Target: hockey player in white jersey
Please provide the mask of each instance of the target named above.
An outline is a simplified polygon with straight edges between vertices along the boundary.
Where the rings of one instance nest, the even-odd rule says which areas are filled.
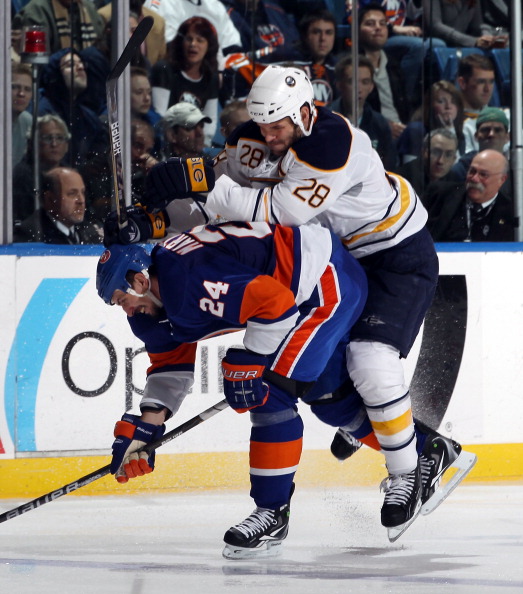
[[[173,199],[192,197],[202,201],[208,217],[214,220],[263,221],[291,225],[318,222],[337,234],[347,248],[365,268],[369,283],[369,296],[362,315],[351,331],[351,342],[347,349],[347,363],[349,374],[364,402],[373,428],[385,457],[389,475],[384,484],[385,497],[380,519],[393,539],[402,533],[417,515],[422,505],[427,513],[432,510],[427,501],[445,470],[452,466],[459,468],[451,488],[455,487],[475,463],[475,457],[465,452],[451,440],[435,434],[427,440],[421,455],[417,454],[409,391],[400,359],[409,353],[433,298],[438,276],[438,262],[432,239],[425,226],[427,213],[411,186],[404,178],[386,172],[367,135],[338,114],[314,105],[312,85],[302,70],[269,65],[253,85],[246,104],[252,120],[240,126],[227,140],[226,149],[216,157],[213,171],[196,163],[171,160],[157,166],[149,173],[144,204],[152,212],[165,208]],[[345,441],[350,451],[350,427],[341,427],[334,439]],[[210,189],[204,197],[193,192]],[[432,452],[438,450],[438,461],[433,460]]]

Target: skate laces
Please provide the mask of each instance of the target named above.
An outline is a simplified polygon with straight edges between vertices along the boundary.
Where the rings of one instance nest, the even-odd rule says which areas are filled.
[[[384,503],[388,505],[403,505],[408,503],[414,489],[416,480],[416,469],[411,472],[406,474],[390,475],[383,480],[380,485],[380,490],[385,492],[385,496]]]
[[[422,454],[419,457],[421,476],[422,485],[425,485],[430,477],[435,463],[435,460]]]
[[[250,537],[265,530],[275,523],[274,514],[274,510],[261,508],[256,508],[253,513],[242,522],[234,527],[234,528],[240,532],[246,537]]]

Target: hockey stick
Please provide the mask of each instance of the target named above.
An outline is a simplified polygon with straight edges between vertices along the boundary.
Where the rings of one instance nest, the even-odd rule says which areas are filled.
[[[119,78],[130,62],[136,51],[145,40],[154,22],[153,17],[147,16],[141,20],[109,75],[106,82],[107,106],[112,158],[112,167],[114,190],[118,220],[118,225],[120,229],[127,225],[127,217],[124,190],[123,165],[121,151],[121,141],[118,114],[117,89]]]
[[[53,501],[64,495],[68,494],[97,480],[109,474],[111,465],[107,465],[87,475],[60,488],[50,492],[20,506],[4,513],[0,514],[0,523],[7,521],[39,507],[46,503]],[[167,433],[161,438],[145,446],[137,451],[145,451],[149,453],[171,441],[207,420],[229,406],[225,398]]]

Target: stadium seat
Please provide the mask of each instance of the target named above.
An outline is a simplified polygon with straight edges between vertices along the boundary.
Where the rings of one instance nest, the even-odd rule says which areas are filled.
[[[503,105],[511,105],[511,69],[510,48],[504,48],[502,49],[493,49],[490,53],[495,66],[497,83],[500,93],[500,98]]]
[[[324,0],[326,7],[335,17],[337,24],[337,28],[336,35],[341,44],[340,50],[346,49],[342,41],[351,37],[350,26],[347,22],[347,15],[345,3],[339,0]]]

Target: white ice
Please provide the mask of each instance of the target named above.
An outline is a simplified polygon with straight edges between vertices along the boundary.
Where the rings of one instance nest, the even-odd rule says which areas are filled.
[[[281,557],[254,561],[227,561],[221,557],[223,532],[249,514],[253,507],[247,493],[235,491],[208,491],[140,496],[88,497],[66,496],[0,525],[0,594],[216,594],[221,593],[322,594],[326,593],[413,594],[521,594],[523,590],[523,485],[490,484],[485,486],[462,485],[431,515],[419,518],[395,544],[389,543],[378,518],[382,495],[370,488],[297,489],[292,502],[290,531]],[[0,500],[0,511],[7,511],[25,502],[17,500]]]

